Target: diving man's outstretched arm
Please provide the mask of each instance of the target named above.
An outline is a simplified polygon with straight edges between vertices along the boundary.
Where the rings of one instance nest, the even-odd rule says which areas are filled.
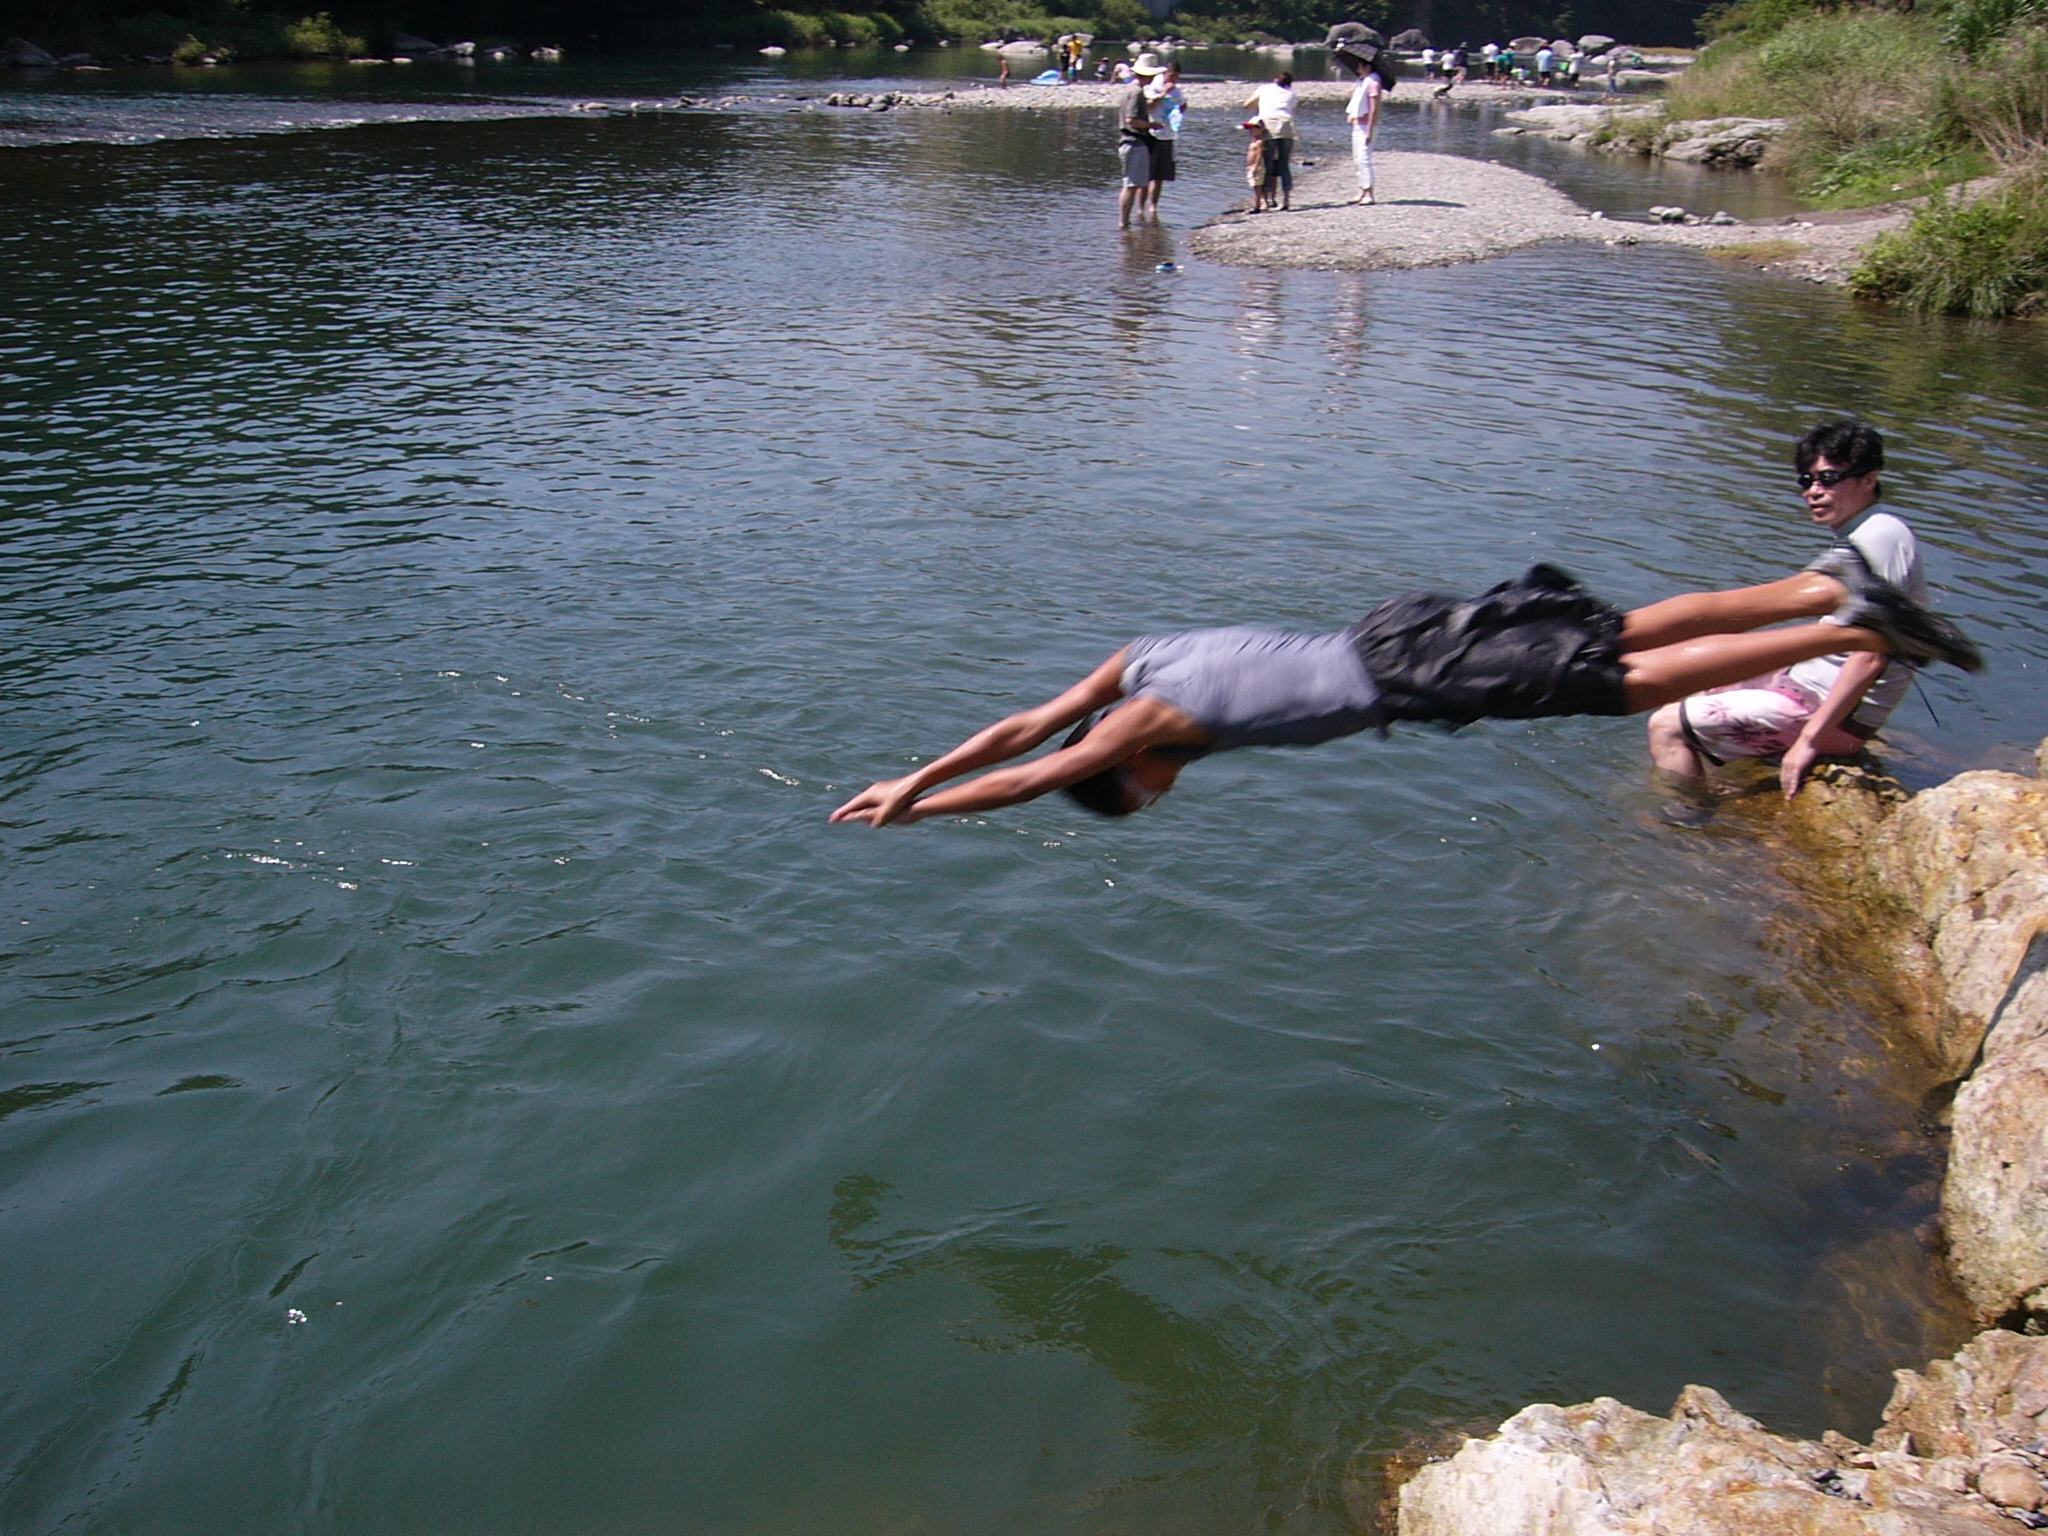
[[[1121,699],[1124,651],[1118,651],[1082,681],[1046,703],[1005,718],[904,778],[877,782],[833,811],[830,822],[861,821],[875,827],[910,823],[935,815],[990,809],[1027,800],[1093,775],[1153,745],[1196,744],[1203,736],[1181,712],[1154,700],[1142,699],[1116,711],[1081,742],[1031,763],[1009,768],[922,800],[917,798],[935,785],[1031,751],[1055,734]]]

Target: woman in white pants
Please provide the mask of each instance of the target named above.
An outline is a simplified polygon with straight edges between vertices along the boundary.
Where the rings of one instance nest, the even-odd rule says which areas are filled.
[[[1385,66],[1377,59],[1373,66],[1364,72],[1347,103],[1346,115],[1351,127],[1353,157],[1361,189],[1354,204],[1371,204],[1375,201],[1372,144],[1382,97],[1393,84],[1382,72]]]

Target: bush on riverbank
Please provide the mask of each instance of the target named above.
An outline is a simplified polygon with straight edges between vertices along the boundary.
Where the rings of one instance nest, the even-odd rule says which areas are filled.
[[[1711,40],[1698,63],[1671,86],[1665,105],[1672,120],[1751,115],[1788,118],[1792,125],[1768,160],[1811,196],[1844,207],[1933,193],[1908,227],[1876,242],[1851,280],[1856,292],[1929,313],[1989,316],[2048,313],[2048,0],[1934,0],[1907,11],[1837,0],[1742,0],[1710,10],[1701,29]],[[2007,179],[2002,189],[1974,200],[1941,190],[1994,170]]]
[[[2019,178],[1998,194],[1972,203],[1957,194],[1937,194],[1903,230],[1879,238],[1851,277],[1850,288],[1859,295],[1899,304],[1918,312],[1984,317],[2048,314],[2048,177],[2038,172]]]
[[[105,21],[78,44],[100,55],[165,58],[193,64],[207,57],[222,61],[239,58],[326,59],[361,55],[368,48],[365,37],[344,30],[327,11],[305,16],[250,14],[234,9],[193,16],[154,11]]]

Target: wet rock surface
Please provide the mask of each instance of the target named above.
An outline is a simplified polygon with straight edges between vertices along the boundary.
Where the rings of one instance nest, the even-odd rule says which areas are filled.
[[[1490,1438],[1468,1440],[1451,1459],[1425,1467],[1399,1491],[1399,1536],[2007,1536],[2032,1523],[2043,1496],[2042,1412],[2048,1411],[2048,1340],[1993,1330],[1923,1372],[1901,1371],[1882,1426],[1866,1447],[1832,1431],[1817,1442],[1774,1435],[1705,1386],[1687,1386],[1662,1419],[1607,1398],[1569,1407],[1540,1404],[1523,1409]]]

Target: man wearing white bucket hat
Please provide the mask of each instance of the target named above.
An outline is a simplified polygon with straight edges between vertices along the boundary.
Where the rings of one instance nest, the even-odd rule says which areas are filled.
[[[1121,179],[1118,207],[1120,229],[1130,225],[1134,211],[1141,211],[1152,176],[1152,152],[1153,146],[1151,106],[1146,89],[1163,70],[1156,53],[1142,53],[1131,66],[1135,81],[1120,94],[1117,106]]]

